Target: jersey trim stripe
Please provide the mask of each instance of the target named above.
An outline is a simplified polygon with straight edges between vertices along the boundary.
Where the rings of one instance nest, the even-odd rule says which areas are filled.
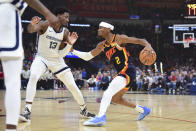
[[[41,60],[46,67],[47,68],[48,68],[47,64]]]
[[[6,48],[0,48],[0,51],[12,51],[17,50],[19,46],[19,41],[20,43],[19,39],[20,41],[19,36],[20,31],[19,28],[19,16],[17,11],[15,11],[16,13],[16,43],[14,47]]]
[[[109,47],[113,42],[116,35],[114,34],[112,38],[112,39],[109,44],[105,44],[109,42],[105,41],[104,45],[107,47]]]
[[[24,0],[18,8],[20,10],[22,10],[24,6]]]
[[[24,1],[22,0],[14,0],[10,3],[13,4],[18,10],[22,10],[24,6]]]
[[[36,52],[38,52],[38,47],[39,39],[40,37],[38,33],[37,32],[36,38],[37,36],[36,41]]]
[[[70,67],[65,67],[60,70],[54,73],[54,75],[56,75],[69,68]]]
[[[21,0],[14,0],[10,3],[14,5],[15,5]]]
[[[121,47],[115,42],[115,45],[118,50],[121,51],[124,49]]]
[[[128,69],[128,59],[126,51],[126,48],[123,48],[123,52],[125,57],[125,66],[120,73],[121,74],[125,75],[127,79],[127,84],[129,84],[130,80],[129,76],[126,74],[126,70]]]

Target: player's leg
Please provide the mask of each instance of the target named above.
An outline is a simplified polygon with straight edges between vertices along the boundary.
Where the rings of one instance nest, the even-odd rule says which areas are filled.
[[[30,72],[31,71],[30,77],[27,85],[26,92],[26,103],[24,112],[19,116],[20,120],[26,122],[30,121],[30,117],[32,105],[36,92],[36,88],[37,82],[41,76],[46,70],[46,64],[42,61],[40,57],[36,57],[31,66]]]
[[[98,116],[93,119],[92,119],[88,121],[84,122],[84,125],[89,126],[101,126],[106,123],[106,111],[110,104],[113,96],[118,92],[123,89],[126,85],[126,78],[125,78],[121,76],[118,76],[114,78],[109,85],[109,86],[106,91],[104,91],[102,99],[100,104],[100,108],[99,111]]]
[[[133,103],[129,101],[124,98],[123,99],[123,95],[128,91],[125,89],[123,89],[121,90],[112,97],[112,102],[117,103],[115,104],[119,104],[133,108],[136,108],[136,104]]]
[[[7,127],[6,131],[8,131],[12,129],[13,131],[17,129],[16,128],[18,124],[18,119],[20,110],[21,100],[20,90],[21,86],[21,78],[20,76],[22,68],[22,62],[23,62],[22,58],[20,59],[6,60],[2,59],[2,64],[5,77],[5,82],[6,90],[5,99],[6,117],[6,129]]]
[[[77,86],[74,80],[74,78],[72,72],[71,73],[70,69],[66,69],[68,70],[65,70],[56,74],[57,78],[61,80],[66,86],[72,94],[74,98],[80,106],[81,111],[80,112],[81,115],[87,117],[91,118],[96,116],[95,115],[95,114],[92,113],[88,111],[85,103],[84,100],[83,96],[81,92]]]
[[[127,90],[125,89],[127,88],[120,90],[119,92],[112,97],[112,102],[117,103],[115,104],[120,104],[125,106],[130,107],[134,109],[139,112],[138,120],[141,120],[145,118],[151,111],[150,109],[144,106],[139,105],[135,105],[137,104],[131,102],[124,98],[123,97],[123,96]]]
[[[127,84],[126,80],[127,79],[121,76],[118,76],[113,79],[108,88],[104,93],[102,98],[99,112],[97,117],[88,121],[84,122],[84,125],[90,126],[94,125],[95,126],[101,126],[106,123],[106,114],[105,116],[106,111],[109,106],[112,99],[113,97],[113,100],[118,101],[118,102],[127,106],[129,106],[133,108],[137,108],[135,109],[139,111],[139,112],[144,113],[144,109],[140,106],[136,106],[135,104],[129,102],[122,98],[122,95],[126,92],[123,89]]]

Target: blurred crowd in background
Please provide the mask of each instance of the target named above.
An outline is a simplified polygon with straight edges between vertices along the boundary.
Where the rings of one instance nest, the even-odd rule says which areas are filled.
[[[115,25],[114,33],[123,34],[130,36],[141,38],[145,38],[153,47],[157,54],[157,60],[156,62],[158,70],[156,70],[154,65],[148,66],[142,65],[139,60],[139,54],[143,47],[138,45],[127,44],[127,48],[131,56],[133,63],[136,67],[137,73],[135,85],[130,89],[134,90],[156,92],[169,92],[184,91],[188,90],[191,85],[191,82],[195,79],[196,73],[196,45],[192,44],[191,43],[190,48],[183,48],[183,44],[173,44],[173,30],[168,28],[170,26],[177,23],[194,23],[194,20],[184,20],[184,1],[182,0],[136,0],[69,0],[67,1],[55,1],[55,6],[56,5],[67,5],[72,11],[74,18],[71,16],[70,24],[87,24],[91,26],[80,27],[68,25],[68,28],[71,32],[74,31],[78,33],[79,37],[73,48],[82,51],[89,51],[94,48],[102,39],[96,36],[99,22],[96,18],[103,17],[111,23]],[[108,83],[112,80],[116,73],[114,68],[105,57],[103,53],[92,60],[87,62],[78,58],[69,58],[65,57],[65,62],[72,70],[76,83],[80,89],[86,88],[99,90],[103,90],[107,89]],[[22,74],[22,89],[25,89],[30,75],[30,67],[36,54],[36,34],[28,34],[26,30],[27,24],[23,24],[24,29],[23,42],[25,56]],[[40,79],[37,85],[38,89],[67,89],[50,71],[47,71]],[[23,19],[31,19],[29,14],[37,14],[33,11],[28,9],[24,14]],[[4,88],[2,67],[0,63],[0,88]],[[46,4],[49,8],[53,9],[54,5],[54,1],[49,0],[43,4]],[[88,18],[91,17],[97,17],[93,20]],[[162,63],[162,68],[159,64]],[[114,20],[106,18],[113,18]],[[136,15],[129,15],[134,14]]]

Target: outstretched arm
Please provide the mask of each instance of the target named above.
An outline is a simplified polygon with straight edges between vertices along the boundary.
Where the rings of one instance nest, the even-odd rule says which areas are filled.
[[[96,48],[89,52],[83,52],[75,50],[74,49],[72,53],[76,55],[82,59],[86,61],[89,61],[90,60],[101,53],[103,50],[103,42],[100,42],[97,46]]]
[[[39,0],[25,0],[31,8],[35,9],[37,11],[43,15],[49,22],[50,26],[52,26],[54,29],[59,30],[60,26],[60,23],[57,17],[48,10]]]
[[[118,35],[117,38],[117,40],[120,45],[123,44],[127,43],[134,44],[138,44],[144,46],[146,46],[144,47],[148,50],[153,50],[150,43],[148,43],[148,41],[144,39],[141,39],[133,37],[129,37],[126,35]]]
[[[29,33],[32,33],[36,32],[40,35],[44,33],[46,30],[48,26],[48,22],[44,21],[46,22],[42,21],[41,22],[41,18],[37,16],[34,16],[31,21],[32,22],[28,25],[27,29]]]

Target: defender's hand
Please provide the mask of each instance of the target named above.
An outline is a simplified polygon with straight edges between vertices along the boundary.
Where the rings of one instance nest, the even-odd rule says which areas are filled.
[[[68,38],[68,42],[71,46],[72,45],[77,41],[78,37],[77,33],[76,32],[72,32],[71,34],[69,33]]]

